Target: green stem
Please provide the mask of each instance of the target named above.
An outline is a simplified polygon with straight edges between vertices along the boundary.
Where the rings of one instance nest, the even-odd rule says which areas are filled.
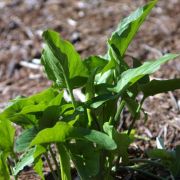
[[[162,164],[155,161],[154,161],[147,159],[138,159],[134,158],[136,159],[130,159],[129,162],[136,163],[148,163],[152,165],[164,168],[164,166]]]
[[[50,146],[49,150],[53,160],[56,166],[57,171],[59,179],[61,177],[60,170],[60,168],[58,164],[57,160],[53,151],[51,147]]]
[[[141,109],[142,105],[144,101],[144,98],[143,98],[140,103],[136,111],[136,114],[133,118],[132,122],[129,127],[127,134],[130,135],[131,131],[132,130],[137,119],[137,116]]]
[[[86,108],[88,109],[86,109],[88,121],[88,126],[91,127],[91,122],[92,124],[93,119],[91,115],[91,109]]]
[[[47,151],[46,153],[44,153],[45,156],[49,167],[53,176],[54,180],[58,180],[58,179],[54,171],[49,158],[48,155]]]
[[[114,119],[115,122],[117,122],[122,111],[125,105],[125,101],[123,99],[120,103],[120,105],[119,105],[116,113]]]
[[[63,71],[65,81],[67,88],[69,94],[73,105],[75,110],[76,107],[76,102],[74,97],[73,92],[71,88],[67,78],[65,72]]]

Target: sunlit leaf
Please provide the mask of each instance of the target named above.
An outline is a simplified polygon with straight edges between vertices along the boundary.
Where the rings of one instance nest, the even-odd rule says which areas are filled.
[[[0,150],[8,152],[13,152],[14,141],[15,129],[12,124],[9,120],[0,120]]]
[[[168,61],[172,59],[174,59],[180,55],[178,54],[167,54],[155,61],[153,61],[145,62],[144,64],[137,68],[129,69],[125,71],[121,74],[120,78],[117,84],[114,88],[110,88],[108,89],[114,92],[120,93],[124,90],[128,88],[129,86],[134,84],[136,82],[143,77],[148,74],[152,74],[153,73],[159,69],[161,65]]]
[[[43,37],[45,41],[46,45],[45,45],[41,59],[44,66],[46,72],[50,80],[52,80],[59,86],[64,87],[64,88],[68,86],[67,83],[70,83],[71,79],[73,81],[74,78],[80,77],[84,77],[84,78],[88,77],[88,73],[87,69],[82,62],[79,55],[75,50],[72,44],[62,39],[57,32],[50,30],[48,30],[43,33]],[[81,81],[78,82],[81,83]]]
[[[71,175],[70,171],[71,173],[70,159],[70,155],[66,148],[63,144],[64,143],[59,143],[58,145],[58,149],[60,156],[60,163],[61,175],[61,179],[64,180],[69,180],[71,179]]]
[[[3,180],[10,180],[10,174],[8,168],[7,162],[7,158],[8,154],[4,152],[1,152],[0,150],[0,179]]]
[[[44,178],[43,169],[43,165],[44,165],[42,160],[40,156],[39,159],[38,157],[36,161],[35,159],[33,170],[34,169],[36,173],[40,176],[41,180],[42,180],[46,179]]]
[[[106,149],[111,150],[116,149],[116,145],[114,141],[110,137],[103,133],[95,130],[91,130],[83,128],[78,127],[74,127],[64,122],[58,122],[54,127],[45,129],[39,132],[32,142],[31,145],[32,146],[38,144],[50,143],[55,142],[65,142],[66,140],[75,139],[82,139],[90,141],[95,143]]]
[[[113,51],[118,51],[118,52],[119,58],[123,56],[125,52],[133,38],[136,34],[139,28],[144,21],[147,16],[150,12],[157,2],[157,0],[153,0],[144,6],[139,8],[121,22],[120,23],[117,28],[115,32],[114,31],[111,37],[108,41],[109,45],[115,50]]]
[[[0,114],[0,119],[5,120],[7,119],[17,124],[23,126],[21,127],[26,127],[31,125],[35,125],[37,123],[37,119],[35,115],[32,115],[43,111],[47,108],[47,107],[55,105],[60,105],[63,97],[63,92],[60,92],[52,88],[47,88],[49,89],[44,90],[41,92],[26,98],[20,98],[14,101],[1,113]]]

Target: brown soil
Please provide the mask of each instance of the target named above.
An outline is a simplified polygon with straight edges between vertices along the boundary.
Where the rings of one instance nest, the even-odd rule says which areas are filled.
[[[105,43],[107,38],[115,28],[120,20],[127,15],[133,10],[148,1],[142,0],[137,1],[131,0],[89,0],[85,1],[81,0],[12,0],[1,0],[0,3],[0,110],[2,110],[10,99],[20,95],[30,95],[47,87],[51,84],[43,74],[42,67],[35,61],[39,62],[41,52],[43,43],[41,37],[42,31],[48,28],[58,31],[66,39],[70,40],[75,46],[78,52],[84,57],[94,54],[104,54],[106,49]],[[135,39],[129,48],[127,54],[132,56],[137,57],[141,60],[152,58],[158,58],[163,54],[169,52],[176,53],[180,52],[180,0],[160,0],[158,4],[142,27]],[[180,143],[180,91],[177,91],[164,94],[157,95],[146,100],[144,107],[149,114],[149,118],[146,124],[141,120],[137,122],[137,131],[139,135],[151,138],[149,142],[140,141],[136,144],[139,148],[143,149],[151,146],[155,148],[155,137],[160,136],[165,140],[165,147],[171,148]],[[152,78],[160,78],[162,79],[180,77],[180,59],[166,63]],[[32,178],[28,175],[28,179],[36,179],[35,174],[31,174]],[[27,179],[24,175],[21,179]]]

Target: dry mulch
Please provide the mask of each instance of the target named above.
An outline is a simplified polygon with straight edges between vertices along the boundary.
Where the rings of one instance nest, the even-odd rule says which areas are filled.
[[[147,1],[143,0],[136,1],[130,0],[121,0],[117,1],[113,0],[89,0],[85,1],[81,0],[16,0],[12,1],[8,0],[0,1],[0,95],[0,110],[2,110],[10,99],[20,95],[31,95],[47,87],[52,83],[47,80],[39,63],[43,43],[41,37],[42,31],[48,28],[58,31],[66,39],[70,40],[75,46],[78,52],[84,57],[94,54],[104,54],[106,49],[105,43],[107,38],[115,28],[120,20],[132,11]],[[142,27],[135,39],[129,48],[127,54],[131,56],[137,57],[141,60],[147,59],[158,58],[163,54],[169,52],[176,53],[180,52],[180,0],[160,0],[158,4]],[[137,142],[137,146],[142,149],[151,147],[155,147],[155,137],[160,136],[165,140],[165,144],[167,148],[172,148],[176,145],[180,144],[180,91],[176,91],[157,95],[146,100],[144,107],[149,114],[149,118],[146,124],[141,120],[137,122],[137,131],[139,135],[151,138],[151,141],[145,143],[144,141]],[[180,59],[168,63],[162,67],[160,71],[153,75],[152,78],[160,78],[162,79],[180,77]]]

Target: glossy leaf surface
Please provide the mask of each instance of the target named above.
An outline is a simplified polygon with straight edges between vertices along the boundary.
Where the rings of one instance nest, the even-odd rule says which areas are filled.
[[[45,70],[50,80],[52,80],[59,86],[63,87],[67,87],[67,83],[69,83],[71,79],[73,82],[73,78],[82,77],[86,78],[87,76],[88,78],[88,71],[87,69],[82,62],[79,55],[75,50],[72,44],[62,39],[57,32],[50,30],[48,30],[43,33],[43,37],[45,41],[46,44],[44,48],[41,60],[45,68]]]
[[[136,34],[140,26],[144,21],[145,19],[157,2],[157,0],[154,0],[144,6],[139,8],[129,16],[122,21],[118,26],[116,30],[112,35],[108,42],[114,51],[118,52],[118,55],[116,52],[116,56],[123,57],[124,54],[129,45],[133,38]]]
[[[177,54],[167,54],[157,60],[156,61],[146,62],[142,65],[137,68],[129,69],[122,73],[119,80],[114,88],[108,88],[112,91],[115,92],[120,93],[124,90],[128,88],[129,86],[133,84],[146,75],[151,74],[158,70],[162,64],[163,64],[172,59],[174,59],[180,55]]]

